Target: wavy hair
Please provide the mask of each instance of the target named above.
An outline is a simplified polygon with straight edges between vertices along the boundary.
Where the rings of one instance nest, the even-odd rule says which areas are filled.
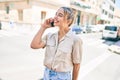
[[[70,21],[69,27],[70,25],[71,27],[71,25],[74,21],[76,17],[77,12],[74,8],[66,7],[61,7],[64,11],[64,12],[66,19]]]

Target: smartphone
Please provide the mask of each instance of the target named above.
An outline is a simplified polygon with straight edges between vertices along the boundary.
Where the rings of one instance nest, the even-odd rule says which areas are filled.
[[[54,27],[54,22],[51,22],[51,27]]]

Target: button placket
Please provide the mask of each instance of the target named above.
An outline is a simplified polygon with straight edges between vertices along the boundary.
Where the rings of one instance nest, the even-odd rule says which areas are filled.
[[[59,43],[58,45],[58,34],[55,38],[56,43],[55,41],[56,45],[55,43],[55,51],[54,52],[55,54],[52,61],[52,65],[51,63],[52,66],[51,67],[53,71],[54,63],[55,59],[58,47]]]

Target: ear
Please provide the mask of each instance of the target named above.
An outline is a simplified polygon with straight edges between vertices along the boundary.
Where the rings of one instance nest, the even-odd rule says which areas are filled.
[[[68,19],[70,20],[67,20],[68,25],[70,25],[72,23],[72,19]]]

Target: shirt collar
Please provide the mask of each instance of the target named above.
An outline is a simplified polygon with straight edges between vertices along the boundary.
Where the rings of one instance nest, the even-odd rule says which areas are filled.
[[[65,36],[68,37],[72,36],[73,34],[72,30],[70,29],[66,34]]]
[[[74,33],[73,33],[71,29],[65,34],[66,35],[62,38],[61,39],[60,41],[64,40],[67,36],[67,38],[71,38],[71,35],[72,37]],[[54,33],[55,37],[56,43],[58,43],[58,32]]]

